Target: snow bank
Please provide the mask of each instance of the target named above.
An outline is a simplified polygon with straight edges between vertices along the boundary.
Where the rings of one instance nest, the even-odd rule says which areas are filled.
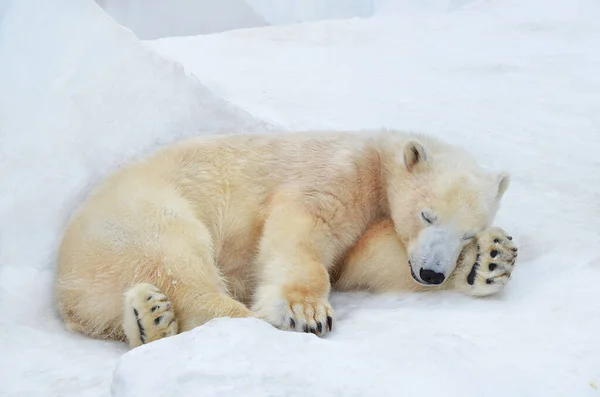
[[[260,122],[218,97],[182,69],[181,65],[163,59],[138,41],[131,33],[115,24],[91,1],[57,1],[52,6],[32,1],[14,1],[2,23],[0,57],[3,61],[0,66],[3,177],[1,201],[3,241],[3,262],[13,266],[48,266],[47,256],[55,242],[57,228],[87,184],[114,166],[161,143],[196,134],[239,131],[259,128]],[[28,241],[37,250],[23,250],[23,241]]]
[[[141,39],[147,40],[173,36],[187,36],[221,32],[229,30],[272,25],[282,25],[330,19],[343,19],[393,16],[412,19],[419,17],[428,17],[477,8],[497,17],[512,18],[525,16],[530,19],[564,18],[565,15],[578,16],[586,15],[588,10],[595,5],[593,0],[580,0],[571,2],[539,0],[507,0],[503,2],[483,2],[479,0],[284,0],[169,0],[96,0],[106,11],[121,24],[129,28]]]
[[[441,14],[479,2],[475,0],[452,1],[448,0],[287,0],[168,0],[96,0],[106,11],[120,23],[129,28],[141,39],[153,39],[171,36],[183,36],[222,32],[227,30],[270,25],[281,25],[329,19],[367,18],[373,16],[393,15],[409,16]]]
[[[370,17],[373,13],[375,0],[289,0],[285,1],[275,0],[246,0],[267,22],[273,25],[280,25],[328,19],[343,19],[359,17]]]
[[[51,286],[55,250],[65,219],[93,183],[110,169],[165,142],[191,135],[267,128],[266,125],[215,95],[176,63],[164,60],[109,17],[91,0],[74,1],[62,0],[52,1],[19,0],[2,3],[0,22],[0,296],[4,312],[0,319],[0,342],[2,354],[2,388],[11,395],[24,395],[44,386],[31,380],[32,376],[67,396],[71,386],[85,390],[98,382],[99,375],[106,383],[109,372],[97,372],[105,365],[111,371],[111,360],[104,360],[99,366],[84,355],[86,343],[70,345],[52,310]],[[115,353],[114,347],[97,354],[99,360]],[[66,371],[72,359],[81,359],[74,371]]]
[[[129,28],[141,39],[151,39],[169,36],[180,36],[211,33],[240,28],[266,26],[267,22],[244,0],[105,0],[96,0],[104,9],[121,24]]]
[[[386,305],[380,303],[367,314],[365,309],[344,313],[337,332],[329,338],[321,339],[313,335],[280,331],[257,319],[216,319],[190,332],[130,351],[123,356],[116,368],[111,391],[114,397],[152,396],[159,397],[196,395],[210,397],[314,396],[319,397],[341,396],[356,397],[401,396],[495,397],[556,396],[593,396],[596,392],[588,385],[599,366],[589,346],[579,336],[583,332],[593,335],[594,327],[562,323],[563,317],[550,322],[542,320],[544,327],[551,326],[552,339],[544,335],[534,308],[525,303],[525,309],[517,302],[491,302],[469,311],[459,307],[470,302],[452,299],[453,306],[446,304],[442,307],[435,298],[420,302],[402,301]]]

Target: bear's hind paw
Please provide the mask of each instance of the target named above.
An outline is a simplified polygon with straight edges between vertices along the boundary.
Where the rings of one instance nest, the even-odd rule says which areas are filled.
[[[137,284],[126,293],[125,300],[125,313],[123,326],[131,348],[159,339],[177,334],[178,330],[178,326],[172,304],[168,299],[158,288],[151,284]]]

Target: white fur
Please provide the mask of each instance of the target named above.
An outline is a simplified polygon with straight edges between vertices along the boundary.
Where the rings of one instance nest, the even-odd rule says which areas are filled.
[[[172,144],[142,161],[127,166],[105,180],[75,212],[65,232],[59,252],[56,297],[60,313],[71,328],[91,336],[129,340],[131,347],[141,343],[137,322],[154,335],[146,340],[188,330],[218,316],[240,317],[259,316],[279,328],[322,334],[329,332],[335,316],[329,300],[331,274],[365,265],[389,271],[395,267],[386,259],[374,262],[356,260],[382,241],[388,252],[395,250],[418,259],[415,270],[438,265],[448,278],[465,243],[459,236],[482,231],[491,225],[504,189],[504,179],[481,170],[472,158],[461,150],[426,137],[390,131],[356,134],[327,131],[279,135],[235,135],[199,138]],[[161,321],[142,298],[169,300],[173,307],[161,307]],[[395,238],[390,240],[368,231],[385,219]],[[435,215],[437,232],[424,224],[420,214],[425,209]],[[361,282],[377,284],[377,277]],[[169,321],[172,312],[178,321]],[[359,280],[345,277],[352,284]]]

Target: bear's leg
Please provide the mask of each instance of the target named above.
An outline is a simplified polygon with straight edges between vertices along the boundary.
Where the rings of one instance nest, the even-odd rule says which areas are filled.
[[[324,265],[332,261],[331,244],[327,236],[327,226],[310,214],[290,203],[284,203],[273,208],[264,226],[257,263],[260,268],[258,286],[253,301],[252,309],[258,317],[281,329],[313,333],[319,335],[324,334],[332,329],[334,315],[329,300],[330,285],[328,271]]]
[[[140,283],[129,289],[125,295],[123,323],[123,330],[131,348],[176,334],[180,331],[187,331],[203,324],[211,319],[221,317],[251,317],[251,312],[240,303],[225,295],[219,294],[204,294],[200,302],[185,302],[181,304],[189,306],[182,310],[184,316],[178,316],[182,321],[182,328],[178,324],[178,319],[174,311],[173,305],[166,295],[154,285],[146,283]],[[180,290],[174,294],[180,294]]]
[[[168,299],[156,286],[146,283],[141,283],[135,285],[127,291],[125,295],[123,323],[123,330],[131,348],[165,337],[177,334],[178,330],[178,325],[173,308],[172,304]]]
[[[478,296],[491,295],[501,290],[506,284],[514,267],[517,251],[511,239],[502,229],[495,227],[489,228],[480,233],[473,242],[464,248],[458,260],[457,267],[447,281],[439,286],[421,286],[412,279],[405,247],[396,235],[392,221],[388,218],[372,224],[338,266],[334,270],[332,276],[334,289],[341,291],[364,290],[376,293],[391,292],[428,291],[444,289],[449,290],[456,290],[469,295]]]
[[[201,290],[194,290],[188,295],[187,306],[182,306],[181,312],[178,312],[179,326],[179,331],[182,332],[188,331],[196,327],[200,326],[213,319],[222,317],[239,318],[255,317],[254,313],[248,309],[245,305],[237,301],[226,293],[220,291],[208,290],[201,292]]]
[[[334,290],[343,291],[349,291],[364,290],[375,293],[421,291],[431,290],[438,287],[418,285],[412,278],[408,261],[408,256],[405,247],[398,237],[391,219],[386,218],[372,224],[332,272],[332,282]]]
[[[160,224],[161,235],[158,240],[161,249],[151,253],[147,250],[139,253],[138,262],[143,263],[134,274],[133,285],[125,294],[123,325],[123,329],[132,347],[194,328],[218,317],[248,317],[253,314],[241,303],[234,300],[228,293],[226,283],[214,261],[212,238],[207,228],[195,218],[178,217]]]
[[[457,267],[449,279],[446,288],[459,291],[468,295],[477,296],[485,296],[494,294],[502,290],[508,282],[514,268],[518,250],[509,235],[499,227],[490,227],[477,235],[475,240],[464,248],[459,258]]]

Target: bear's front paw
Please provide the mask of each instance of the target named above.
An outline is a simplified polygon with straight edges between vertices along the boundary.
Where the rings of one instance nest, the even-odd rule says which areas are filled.
[[[285,287],[276,294],[279,296],[270,298],[262,297],[253,308],[259,317],[281,329],[315,334],[321,336],[332,330],[334,317],[334,312],[327,298],[320,297],[317,294],[311,293],[310,289],[298,286]]]
[[[477,296],[485,296],[497,293],[507,284],[514,268],[518,251],[511,238],[503,229],[496,227],[491,227],[478,234],[475,241],[464,249],[461,255],[455,275],[455,284],[458,289],[470,295]]]

